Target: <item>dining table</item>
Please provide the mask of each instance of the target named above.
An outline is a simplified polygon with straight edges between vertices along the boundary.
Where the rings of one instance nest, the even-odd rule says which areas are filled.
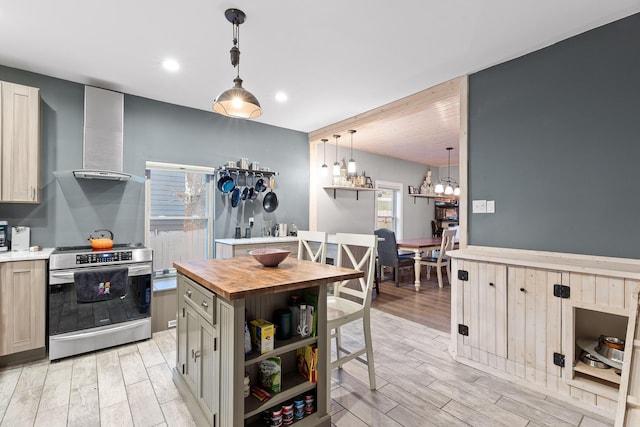
[[[442,241],[442,237],[424,237],[420,238],[406,239],[398,240],[396,243],[399,251],[410,251],[414,253],[414,260],[415,262],[414,267],[415,279],[414,284],[416,291],[419,291],[421,284],[420,280],[421,274],[421,265],[422,253],[429,251],[438,250],[441,248]],[[427,280],[430,276],[430,269],[427,269]]]

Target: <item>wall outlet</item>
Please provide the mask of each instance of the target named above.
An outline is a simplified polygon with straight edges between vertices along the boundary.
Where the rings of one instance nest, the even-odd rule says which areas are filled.
[[[177,326],[177,321],[175,320],[169,320],[168,323],[168,328],[173,328]]]

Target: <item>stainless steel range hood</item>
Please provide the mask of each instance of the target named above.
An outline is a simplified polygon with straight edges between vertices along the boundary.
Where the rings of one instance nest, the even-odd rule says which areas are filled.
[[[83,169],[72,171],[76,178],[126,181],[132,177],[123,172],[123,132],[124,110],[124,95],[121,93],[89,86],[85,86],[84,119]]]

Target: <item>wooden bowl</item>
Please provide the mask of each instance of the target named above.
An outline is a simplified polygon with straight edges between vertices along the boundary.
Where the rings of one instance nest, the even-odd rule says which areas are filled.
[[[278,266],[281,262],[289,256],[291,252],[286,250],[274,248],[266,248],[264,249],[256,249],[249,252],[250,255],[252,256],[265,267],[274,267]]]

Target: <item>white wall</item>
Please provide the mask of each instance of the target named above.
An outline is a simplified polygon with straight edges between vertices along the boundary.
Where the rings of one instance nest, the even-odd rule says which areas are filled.
[[[329,166],[329,176],[325,177],[320,176],[320,168],[323,162],[323,148],[320,143],[317,147],[317,164],[311,167],[311,173],[317,173],[317,230],[332,233],[341,232],[372,233],[375,227],[375,202],[376,192],[359,192],[357,201],[355,192],[337,190],[335,200],[333,190],[326,190],[322,187],[332,185],[331,167],[335,161],[335,145],[327,144],[327,155],[326,162]],[[374,180],[397,182],[403,184],[403,230],[404,238],[413,238],[431,236],[431,221],[434,217],[434,199],[415,198],[408,195],[407,185],[419,186],[424,179],[428,166],[416,163],[354,150],[354,157],[356,161],[359,175],[363,170]],[[434,184],[439,178],[439,173],[446,175],[446,169],[431,167]],[[339,147],[338,155],[339,161],[350,155],[348,149]],[[451,174],[453,179],[457,179],[457,168],[452,167]]]

